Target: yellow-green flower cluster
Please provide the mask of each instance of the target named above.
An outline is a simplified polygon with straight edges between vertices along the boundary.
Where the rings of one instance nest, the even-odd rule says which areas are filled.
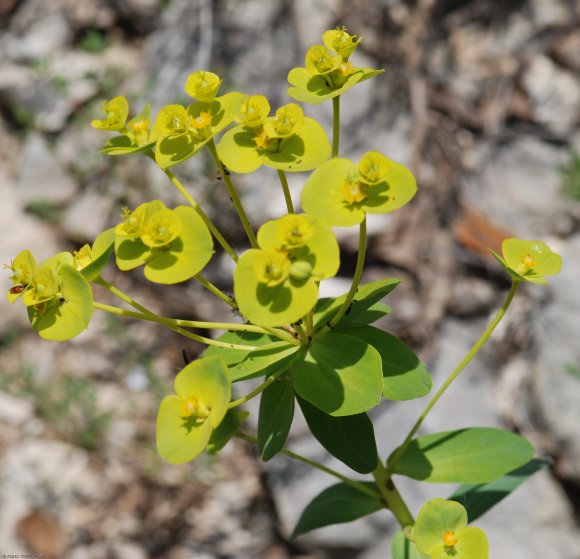
[[[340,95],[356,84],[372,77],[383,71],[356,67],[349,62],[349,58],[360,43],[361,39],[349,34],[344,27],[324,32],[323,37],[323,45],[314,45],[309,48],[306,55],[304,68],[293,68],[288,75],[288,80],[292,87],[288,88],[288,94],[297,100],[308,103],[317,104]]]
[[[315,304],[318,296],[318,284],[321,280],[335,275],[339,265],[339,251],[337,241],[330,227],[316,217],[305,214],[290,214],[282,218],[265,223],[258,232],[258,243],[260,248],[246,251],[239,260],[234,277],[234,288],[237,303],[242,314],[253,323],[268,326],[276,326],[296,322],[309,312]]]
[[[133,211],[125,209],[123,213],[123,221],[114,228],[116,260],[118,267],[122,270],[129,270],[144,264],[145,276],[151,281],[168,284],[176,283],[187,280],[200,272],[210,259],[213,253],[213,241],[209,231],[201,218],[193,208],[186,206],[180,206],[173,210],[168,209],[159,199],[151,202],[142,204]]]
[[[12,272],[10,278],[13,284],[6,296],[11,303],[21,297],[33,327],[43,338],[59,341],[70,339],[86,329],[91,319],[93,308],[93,295],[89,284],[80,270],[86,262],[67,252],[60,253],[37,265],[35,258],[29,250],[22,250],[8,267]]]
[[[329,159],[331,148],[323,128],[312,118],[305,117],[302,108],[293,102],[277,109],[274,116],[268,116],[270,112],[270,104],[265,96],[261,95],[246,96],[235,119],[238,125],[225,133],[217,147],[218,155],[228,169],[240,173],[252,172],[263,164],[284,171],[303,171],[310,170]]]
[[[318,216],[334,226],[351,226],[362,222],[367,213],[386,213],[394,211],[408,203],[416,193],[417,188],[415,179],[411,172],[402,165],[377,152],[366,152],[357,165],[345,158],[335,158],[325,163],[315,170],[305,185],[301,197],[303,208],[307,213]]]

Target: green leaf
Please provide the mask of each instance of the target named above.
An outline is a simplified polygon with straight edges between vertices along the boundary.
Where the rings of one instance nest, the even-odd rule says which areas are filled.
[[[116,236],[115,241],[116,266],[122,271],[127,271],[135,268],[139,266],[144,265],[151,256],[152,252],[150,248],[145,245],[139,238],[125,238]]]
[[[491,428],[469,428],[461,430],[432,434],[413,440],[394,469],[394,473],[404,475],[413,479],[438,483],[486,483],[498,478],[530,461],[534,452],[532,445],[525,439],[517,435],[503,430]]]
[[[358,338],[372,345],[381,354],[383,373],[384,390],[383,397],[393,400],[408,400],[422,397],[430,392],[432,384],[431,378],[427,370],[414,353],[407,345],[396,337],[388,333],[371,326],[357,328],[341,329],[344,333]]]
[[[334,524],[347,523],[369,515],[384,508],[379,495],[374,498],[345,483],[339,483],[325,489],[309,503],[303,512],[291,536],[296,537],[309,531]],[[362,483],[370,489],[376,490],[376,484],[369,482]]]
[[[33,307],[27,307],[29,319],[33,328],[43,338],[55,341],[63,341],[75,337],[87,328],[91,320],[93,309],[93,295],[90,285],[84,276],[71,265],[63,263],[58,269],[63,300],[50,302],[41,314]]]
[[[466,508],[468,515],[469,522],[473,522],[506,497],[530,477],[537,472],[542,469],[550,466],[551,462],[547,460],[534,459],[525,465],[512,471],[500,478],[485,484],[466,484],[459,487],[452,495],[449,499],[460,503]]]
[[[271,335],[248,332],[226,332],[219,337],[218,340],[225,343],[229,343],[239,345],[256,346],[260,346],[274,342],[279,340]],[[247,357],[251,350],[229,349],[214,346],[210,346],[205,349],[203,356],[218,355],[223,358],[227,365],[231,367],[236,365]]]
[[[153,282],[165,284],[172,284],[181,282],[191,278],[201,271],[213,256],[213,240],[207,227],[200,216],[191,206],[179,206],[173,211],[180,219],[182,226],[179,236],[170,243],[168,247],[152,250],[144,270],[146,278]]]
[[[283,448],[290,430],[294,415],[294,391],[291,379],[287,375],[282,375],[262,393],[260,402],[258,428],[258,447],[260,458],[265,462],[271,459]]]
[[[429,559],[428,556],[424,555],[418,551],[415,543],[407,539],[402,532],[398,532],[393,537],[391,543],[391,549],[392,559]]]
[[[337,326],[342,327],[357,326],[357,321],[361,321],[366,312],[370,310],[374,305],[398,286],[401,280],[397,278],[390,278],[359,285],[349,311],[342,317]],[[347,293],[337,298],[323,298],[319,300],[316,306],[314,318],[315,327],[324,326],[327,321],[331,320],[346,299]]]
[[[335,416],[343,416],[352,415],[367,411],[379,403],[383,388],[381,359],[378,352],[371,346],[354,337],[335,332],[330,332],[315,337],[303,359],[296,361],[293,366],[295,390],[303,398],[326,413]]]
[[[213,432],[207,445],[207,453],[213,455],[217,454],[238,432],[243,421],[248,417],[249,413],[245,411],[241,411],[234,409],[229,409],[224,418],[217,428]]]
[[[169,135],[159,138],[156,144],[155,159],[160,168],[165,170],[193,156],[209,139],[204,142],[197,141],[188,131],[182,133]]]
[[[363,413],[342,417],[334,417],[320,410],[302,398],[297,399],[309,428],[312,434],[328,452],[358,473],[365,474],[374,471],[377,465],[377,450],[373,425],[367,415]]]
[[[301,347],[282,341],[277,341],[267,345],[271,346],[266,349],[258,349],[250,352],[240,361],[230,368],[230,373],[232,382],[254,378],[259,376],[263,376],[288,367],[297,356]]]

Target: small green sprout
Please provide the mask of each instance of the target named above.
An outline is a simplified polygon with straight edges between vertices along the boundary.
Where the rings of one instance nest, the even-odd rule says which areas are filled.
[[[234,276],[234,291],[241,313],[251,322],[266,326],[278,326],[298,321],[313,308],[318,297],[318,285],[321,280],[335,275],[339,265],[339,248],[332,229],[318,218],[307,214],[290,214],[279,219],[267,222],[259,229],[257,237],[260,248],[246,251],[240,258]]]
[[[561,256],[553,252],[544,242],[535,240],[505,239],[502,244],[502,249],[503,257],[492,251],[492,253],[495,257],[506,269],[510,276],[518,280],[539,284],[545,284],[549,282],[543,276],[560,274],[562,262]]]
[[[161,201],[157,200],[141,205],[133,211],[125,209],[123,214],[124,220],[114,228],[116,260],[119,269],[126,271],[144,265],[145,276],[152,282],[167,284],[179,283],[191,278],[201,271],[209,261],[213,253],[213,242],[210,232],[200,216],[192,207],[180,206],[173,210],[168,209]]]
[[[176,377],[174,383],[175,395],[168,396],[162,401],[157,418],[157,446],[159,453],[164,459],[173,464],[178,464],[190,461],[206,449],[213,431],[219,426],[226,414],[231,395],[231,385],[226,364],[222,358],[217,356],[207,356],[188,364]]]
[[[454,501],[450,501],[440,498],[430,500],[423,506],[418,515],[413,532],[415,542],[419,551],[432,559],[488,559],[488,542],[485,533],[479,528],[467,526],[468,521],[467,512],[462,505]]]
[[[280,107],[272,117],[267,117],[271,105],[263,95],[254,95],[245,99],[236,118],[239,125],[226,132],[217,146],[218,155],[228,169],[238,173],[247,173],[255,171],[263,164],[278,170],[294,172],[311,170],[330,158],[331,149],[327,136],[320,124],[313,119],[305,116],[301,107],[294,102]]]
[[[123,131],[129,112],[128,102],[125,96],[118,96],[107,102],[105,100],[101,105],[101,110],[104,114],[105,118],[101,120],[92,120],[91,125],[96,129],[114,131]]]
[[[367,213],[385,213],[395,211],[409,202],[417,191],[415,178],[407,168],[377,152],[367,152],[357,164],[343,158],[335,158],[327,162],[314,171],[304,186],[301,199],[304,210],[325,220],[331,225],[347,227],[361,223]]]

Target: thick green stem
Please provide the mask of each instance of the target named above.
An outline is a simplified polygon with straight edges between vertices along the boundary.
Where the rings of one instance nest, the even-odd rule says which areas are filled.
[[[288,183],[286,175],[284,171],[278,169],[278,175],[280,179],[288,212],[290,214],[296,213],[295,212],[293,204],[291,197]]]
[[[348,310],[355,296],[359,286],[363,271],[366,251],[367,238],[366,225],[366,216],[360,225],[357,261],[352,283],[349,291],[344,302],[337,312],[327,325],[320,329],[319,333],[325,332],[333,329]]]
[[[257,346],[249,346],[224,342],[195,334],[174,323],[173,320],[160,317],[151,313],[140,313],[100,303],[94,301],[93,308],[114,314],[158,323],[188,338],[206,345],[227,349],[232,349],[246,351],[252,351],[259,348]]]
[[[175,175],[170,169],[162,169],[165,174],[185,199],[189,203],[202,219],[214,237],[230,257],[236,262],[238,261],[238,257],[236,253],[223,236],[208,216],[194,199]],[[154,154],[150,153],[145,154],[155,162]]]
[[[340,96],[337,96],[332,99],[333,103],[333,134],[332,157],[334,158],[338,157],[339,151],[340,124]]]
[[[414,519],[406,504],[392,480],[388,479],[386,469],[379,458],[377,467],[373,473],[377,486],[386,504],[393,514],[403,529],[414,524]]]
[[[459,375],[479,351],[491,335],[505,314],[520,284],[519,280],[514,279],[509,292],[502,306],[488,326],[482,335],[459,364],[453,371],[430,401],[423,412],[410,431],[403,443],[397,450],[389,462],[387,469],[387,476],[391,476],[396,465],[404,454],[416,433],[429,413],[447,389]]]
[[[251,226],[247,215],[244,209],[240,199],[234,187],[229,175],[229,171],[227,171],[218,156],[214,141],[212,139],[206,144],[220,172],[228,190],[229,195],[239,216],[245,231],[253,248],[258,248],[257,240]]]
[[[327,467],[320,463],[286,449],[283,449],[279,452],[291,458],[309,465],[338,479],[362,493],[375,499],[380,501],[381,497],[377,492],[365,485],[349,478],[332,469]],[[253,444],[257,444],[257,438],[242,432],[240,432],[237,437]]]

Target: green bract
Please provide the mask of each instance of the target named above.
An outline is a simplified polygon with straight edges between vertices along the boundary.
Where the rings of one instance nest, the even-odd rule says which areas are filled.
[[[141,204],[135,211],[125,210],[125,220],[114,228],[116,260],[119,269],[126,271],[144,264],[144,274],[150,281],[166,284],[178,283],[189,279],[199,273],[209,261],[213,253],[213,240],[203,220],[193,208],[181,205],[174,210],[168,210],[160,200]]]
[[[210,440],[212,433],[224,419],[231,396],[231,386],[225,362],[219,356],[209,356],[198,359],[186,366],[176,377],[174,383],[175,395],[168,396],[162,401],[157,418],[157,447],[161,456],[170,463],[177,464],[189,461],[204,451]]]
[[[93,311],[93,297],[91,288],[84,276],[74,267],[74,259],[71,253],[60,253],[48,259],[37,266],[34,257],[27,249],[18,254],[9,268],[14,272],[11,278],[14,284],[8,293],[8,301],[13,302],[22,294],[22,301],[27,308],[28,316],[33,328],[44,338],[56,341],[64,341],[76,336],[88,327]]]
[[[432,559],[487,559],[489,554],[487,537],[481,529],[474,527],[467,527],[467,512],[461,504],[440,498],[435,498],[427,502],[420,511],[414,527],[414,537],[418,550]]]
[[[185,89],[186,93],[196,100],[205,103],[210,103],[213,101],[222,82],[218,75],[208,71],[198,71],[189,75],[186,82]]]
[[[306,214],[299,215],[291,214],[282,218],[265,223],[258,232],[257,238],[260,249],[252,249],[245,252],[240,259],[234,275],[234,286],[235,296],[241,313],[250,321],[256,324],[267,326],[278,326],[298,321],[314,307],[318,296],[318,284],[321,280],[335,275],[339,265],[339,248],[335,237],[330,227],[317,218]]]
[[[94,128],[102,130],[118,131],[122,131],[125,125],[129,112],[128,102],[125,96],[118,96],[107,102],[105,100],[101,105],[101,110],[104,114],[105,118],[101,120],[94,120],[90,123]]]
[[[235,115],[239,113],[241,105],[245,97],[242,93],[232,92],[216,98],[209,102],[198,102],[191,105],[187,108],[181,105],[169,105],[164,107],[158,115],[151,131],[151,139],[157,141],[155,155],[156,162],[162,169],[166,169],[187,159],[195,154],[217,134],[233,122]]]
[[[304,68],[293,68],[288,75],[288,80],[292,87],[287,90],[289,96],[302,102],[317,104],[340,95],[358,83],[366,80],[384,71],[365,68],[354,67],[347,61],[351,54],[356,48],[361,40],[349,34],[344,28],[326,31],[323,35],[324,45],[315,45],[310,48],[306,55]]]
[[[367,213],[387,213],[398,209],[408,203],[416,193],[417,188],[415,179],[411,172],[403,166],[377,152],[367,152],[362,158],[358,165],[345,158],[335,158],[323,164],[314,171],[304,186],[301,199],[303,207],[307,213],[321,217],[334,226],[351,226],[361,223]]]
[[[332,150],[324,130],[314,119],[304,116],[302,109],[297,104],[291,103],[279,108],[274,117],[268,117],[269,103],[263,95],[256,95],[245,99],[237,119],[240,124],[225,133],[217,146],[218,155],[228,169],[238,173],[247,173],[255,171],[263,164],[282,171],[305,171],[313,169],[328,159]]]
[[[516,279],[538,284],[545,284],[549,282],[543,276],[560,274],[562,262],[561,256],[555,253],[542,241],[513,239],[505,239],[502,244],[502,248],[503,258],[493,251],[491,251],[496,258],[507,270],[510,275]]]
[[[122,155],[146,151],[152,147],[155,142],[150,136],[151,119],[150,116],[150,105],[148,104],[144,107],[143,111],[130,120],[120,131],[122,135],[113,137],[105,143],[100,152],[109,155]]]

